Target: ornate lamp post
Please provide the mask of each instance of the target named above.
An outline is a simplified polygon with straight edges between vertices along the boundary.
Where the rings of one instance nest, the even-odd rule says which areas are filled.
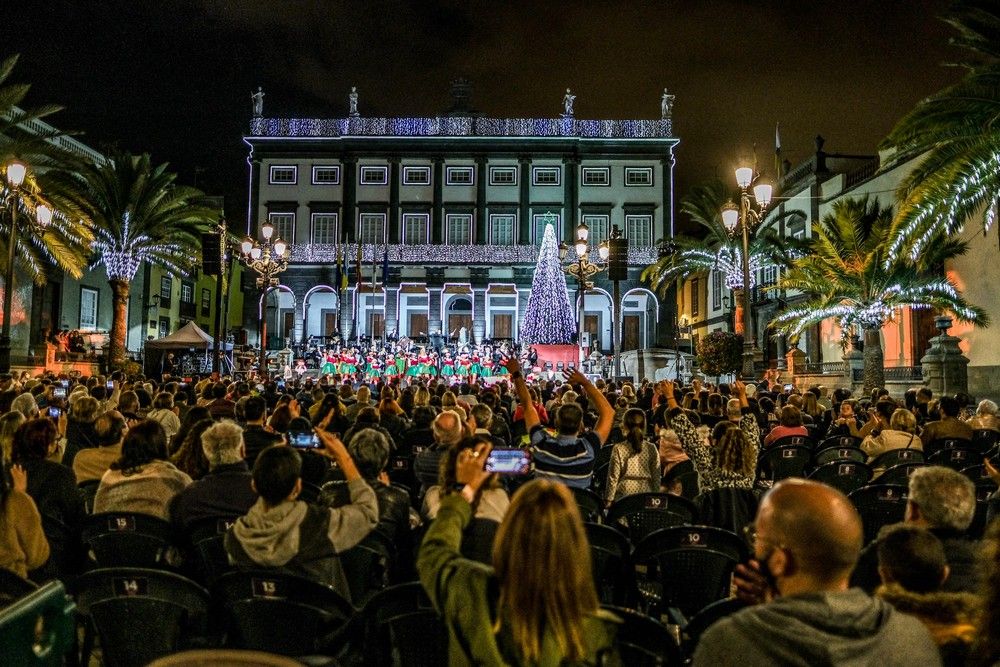
[[[275,228],[269,221],[260,226],[263,242],[258,242],[248,237],[241,243],[240,250],[243,263],[257,274],[256,285],[261,292],[261,305],[258,329],[260,340],[259,374],[262,378],[267,374],[266,351],[266,297],[269,290],[279,284],[277,276],[288,268],[288,244],[280,238],[273,238]]]
[[[576,239],[573,247],[577,257],[562,269],[577,280],[577,292],[578,310],[577,333],[581,367],[584,360],[583,350],[584,317],[585,307],[584,303],[586,291],[595,285],[591,280],[597,273],[607,268],[607,262],[609,255],[609,248],[607,242],[601,242],[598,246],[598,252],[600,264],[589,261],[590,248],[588,243],[589,229],[586,224],[582,223],[576,228]],[[568,248],[564,242],[560,247],[560,260],[566,261],[568,254]]]
[[[742,233],[742,270],[743,332],[744,344],[742,378],[749,378],[754,376],[754,355],[756,347],[756,341],[752,331],[751,296],[751,279],[749,253],[749,242],[751,227],[755,227],[762,221],[772,196],[772,185],[764,183],[755,183],[759,177],[751,167],[740,167],[735,170],[736,179],[740,190],[740,201],[738,206],[730,200],[723,208],[721,213],[724,225],[731,235]],[[749,191],[752,187],[753,196]]]
[[[7,192],[3,199],[3,206],[8,209],[8,254],[4,277],[3,315],[2,330],[0,330],[0,372],[5,373],[10,371],[11,361],[11,337],[12,301],[14,289],[14,265],[16,256],[17,236],[20,209],[22,202],[22,187],[27,177],[27,168],[22,162],[12,161],[6,165]],[[35,206],[35,220],[28,218],[25,222],[31,231],[41,234],[52,221],[53,211],[42,203]]]

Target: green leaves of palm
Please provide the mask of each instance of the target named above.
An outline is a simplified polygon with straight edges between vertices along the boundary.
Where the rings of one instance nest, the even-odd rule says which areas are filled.
[[[903,307],[931,307],[952,312],[959,320],[985,326],[990,322],[984,311],[969,304],[941,273],[945,260],[961,255],[967,250],[967,243],[937,236],[917,260],[891,251],[895,238],[892,209],[867,198],[845,199],[834,204],[833,211],[813,226],[808,254],[794,260],[789,270],[779,281],[777,288],[798,291],[806,296],[806,301],[780,314],[771,324],[780,330],[794,335],[828,318],[836,318],[843,328],[855,326],[867,329],[880,329],[893,315],[894,310]]]
[[[104,264],[109,279],[130,281],[139,267],[146,262],[158,264],[175,273],[186,273],[197,261],[200,235],[214,220],[218,212],[200,203],[202,193],[195,189],[174,184],[177,175],[167,171],[166,163],[154,167],[148,154],[136,155],[120,152],[114,154],[106,161],[75,171],[62,171],[51,176],[50,187],[84,210],[93,222],[96,237],[93,245],[95,253],[94,265]]]

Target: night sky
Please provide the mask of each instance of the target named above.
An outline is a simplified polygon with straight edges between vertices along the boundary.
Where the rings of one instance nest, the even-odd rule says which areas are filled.
[[[82,131],[81,139],[99,149],[111,144],[169,162],[185,182],[226,197],[229,216],[243,220],[246,194],[245,147],[240,140],[249,123],[251,90],[264,86],[266,116],[344,116],[351,85],[359,87],[361,115],[430,116],[449,106],[448,81],[462,75],[474,84],[473,107],[488,116],[558,116],[565,87],[574,90],[577,118],[653,118],[659,115],[659,97],[665,86],[675,93],[674,128],[678,138],[677,193],[715,174],[731,179],[731,167],[757,150],[762,168],[773,172],[774,126],[780,122],[783,154],[795,164],[810,154],[816,134],[823,134],[829,152],[870,153],[898,119],[920,99],[959,79],[961,70],[940,65],[961,56],[946,45],[951,30],[937,18],[947,1],[890,0],[827,2],[665,2],[545,2],[375,1],[205,0],[33,0],[5,8],[0,52],[23,54],[12,80],[33,83],[28,104],[59,103],[66,109],[49,120],[61,129]]]

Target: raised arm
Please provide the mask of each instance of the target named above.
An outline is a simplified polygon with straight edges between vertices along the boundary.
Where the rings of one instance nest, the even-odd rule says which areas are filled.
[[[531,400],[526,383],[524,379],[519,361],[515,356],[511,356],[504,361],[504,365],[510,373],[516,395],[523,414],[526,430],[530,433],[532,429],[540,423],[540,418]]]
[[[598,418],[594,431],[598,436],[602,445],[606,442],[610,434],[614,421],[614,409],[603,394],[583,375],[577,369],[563,371],[566,381],[575,385],[581,385],[591,404],[597,408]]]

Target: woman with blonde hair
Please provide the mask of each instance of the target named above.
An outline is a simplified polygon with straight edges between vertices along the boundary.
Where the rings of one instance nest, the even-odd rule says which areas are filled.
[[[15,433],[18,429],[26,420],[23,414],[18,411],[11,411],[0,416],[0,449],[2,449],[2,463],[9,463],[11,459],[11,455],[12,445]]]
[[[565,485],[538,479],[523,486],[514,497],[495,539],[492,568],[461,557],[462,532],[472,518],[471,502],[492,475],[483,470],[490,446],[481,445],[458,461],[459,477],[469,480],[460,492],[443,497],[436,521],[430,526],[421,546],[417,564],[421,582],[449,628],[450,664],[534,664],[539,665],[596,664],[613,651],[617,617],[600,609],[592,574],[588,541],[574,497]]]

